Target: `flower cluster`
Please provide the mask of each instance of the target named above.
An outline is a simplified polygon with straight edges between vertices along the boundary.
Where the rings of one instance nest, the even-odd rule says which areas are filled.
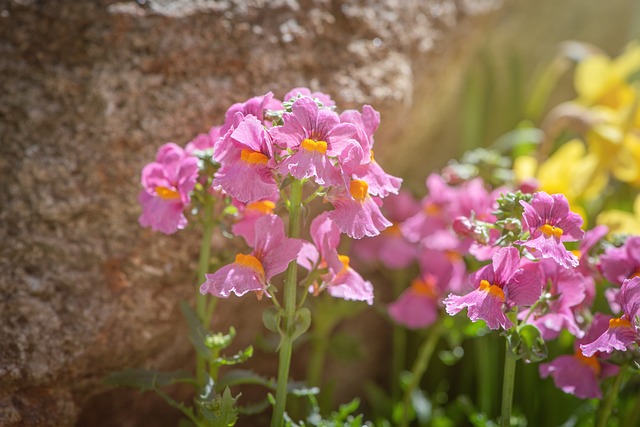
[[[408,288],[388,308],[389,316],[399,324],[415,329],[427,327],[438,319],[443,310],[452,316],[464,310],[472,321],[483,321],[489,329],[502,329],[516,333],[525,325],[533,326],[543,343],[555,340],[565,331],[576,338],[575,355],[561,357],[540,367],[540,375],[553,377],[560,389],[584,398],[601,396],[599,381],[617,372],[617,366],[609,362],[612,353],[636,348],[640,338],[640,326],[636,323],[640,307],[640,237],[630,237],[619,247],[611,245],[602,253],[608,228],[599,226],[584,233],[582,216],[571,210],[565,195],[535,191],[530,193],[512,192],[514,183],[505,183],[494,189],[479,177],[460,178],[448,168],[442,175],[432,174],[426,182],[428,193],[419,204],[404,192],[390,199],[385,207],[395,224],[375,239],[356,242],[353,252],[366,261],[378,260],[391,269],[405,269],[416,261],[420,271]],[[605,292],[614,313],[621,312],[618,318],[592,312],[597,284],[605,280],[614,285]],[[481,267],[475,271],[468,268],[479,263]]]
[[[194,191],[219,194],[236,212],[231,230],[233,234],[243,237],[252,250],[250,254],[238,254],[234,262],[207,276],[200,291],[224,298],[233,293],[240,296],[251,290],[261,296],[267,289],[273,276],[283,272],[291,261],[297,259],[304,268],[322,272],[311,285],[315,294],[326,288],[330,294],[338,297],[372,302],[373,291],[370,283],[363,280],[349,265],[348,257],[336,254],[340,232],[354,239],[378,235],[392,224],[381,214],[382,199],[399,191],[401,179],[387,174],[374,159],[374,134],[380,123],[379,113],[366,104],[361,111],[349,110],[337,114],[333,100],[327,95],[304,88],[296,88],[285,95],[284,101],[277,100],[271,92],[231,106],[226,113],[224,123],[197,137],[183,149],[175,144],[167,144],[160,149],[156,161],[146,166],[142,174],[143,191],[139,198],[143,208],[140,224],[168,234],[185,227]],[[310,224],[313,243],[285,236],[284,222],[277,214],[277,209],[290,203],[283,190],[293,180],[298,180],[312,190],[309,200],[321,195],[334,208],[318,217]],[[203,164],[215,165],[213,172]]]

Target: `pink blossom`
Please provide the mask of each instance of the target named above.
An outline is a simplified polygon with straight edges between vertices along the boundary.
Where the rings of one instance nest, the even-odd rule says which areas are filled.
[[[579,348],[579,344],[591,341],[604,332],[607,328],[610,317],[597,313],[586,335],[575,343],[576,350],[574,354],[561,356],[548,363],[541,364],[539,369],[542,379],[552,375],[556,386],[564,392],[583,399],[592,398],[601,398],[602,394],[599,385],[599,381],[610,376],[616,375],[619,369],[617,366],[604,362],[598,355],[584,356]]]
[[[328,193],[326,198],[336,208],[330,212],[329,216],[336,224],[342,233],[346,233],[350,238],[359,239],[366,236],[372,237],[379,235],[381,231],[392,225],[382,214],[380,210],[382,203],[379,199],[369,195],[368,190],[368,182],[361,180],[351,180],[348,193],[345,189],[341,187],[333,189]]]
[[[640,236],[631,236],[626,241],[623,246],[617,248],[615,247],[609,248],[600,258],[600,264],[599,266],[603,276],[608,280],[615,284],[621,285],[626,280],[636,275],[640,274]]]
[[[339,116],[343,123],[353,123],[357,130],[354,139],[359,143],[360,147],[354,146],[344,151],[340,162],[343,168],[343,173],[348,177],[365,180],[369,183],[369,191],[371,195],[385,197],[390,194],[398,194],[402,179],[386,173],[375,160],[373,149],[374,140],[373,135],[380,123],[380,114],[368,105],[364,105],[362,114],[355,110],[347,110]]]
[[[326,268],[328,273],[321,275],[322,283],[312,285],[311,290],[316,295],[323,290],[327,291],[331,296],[348,300],[366,301],[370,306],[373,302],[373,286],[369,281],[365,281],[350,265],[349,256],[339,255],[337,250],[340,240],[340,231],[330,218],[328,212],[324,212],[313,220],[310,230],[314,246],[307,242],[303,247],[298,257],[298,264],[311,271],[315,268]]]
[[[226,150],[222,162],[222,167],[217,171],[213,183],[214,187],[218,185],[226,192],[233,197],[244,203],[249,203],[264,199],[273,199],[278,197],[278,188],[270,165],[273,154],[273,148],[271,140],[260,121],[253,116],[242,117],[241,113],[236,113],[237,126],[231,127],[218,145],[223,145]]]
[[[615,350],[624,351],[637,344],[640,339],[640,334],[637,315],[640,315],[640,277],[634,277],[625,281],[620,290],[620,303],[623,314],[620,318],[614,318],[610,320],[608,329],[592,342],[580,346],[583,354],[588,357],[591,356],[597,352],[610,353]]]
[[[253,246],[255,239],[255,224],[262,216],[273,214],[276,205],[277,199],[275,200],[262,200],[246,204],[235,201],[239,211],[239,217],[232,227],[232,232],[236,235],[242,236],[249,246]]]
[[[279,146],[293,150],[292,154],[284,159],[278,166],[278,171],[283,175],[289,174],[298,179],[313,178],[318,185],[327,187],[341,184],[341,172],[331,159],[341,154],[347,147],[357,145],[351,137],[357,132],[354,125],[347,123],[341,123],[337,114],[327,109],[320,109],[314,101],[307,97],[303,97],[296,100],[292,106],[292,112],[283,114],[283,125],[271,129],[271,135]]]
[[[463,309],[468,307],[468,317],[474,322],[480,319],[485,321],[490,329],[497,329],[501,327],[505,329],[510,329],[514,325],[505,315],[505,311],[509,311],[514,306],[525,306],[533,304],[540,297],[542,290],[542,282],[537,271],[527,266],[520,267],[520,259],[518,251],[512,247],[505,247],[493,256],[492,263],[484,267],[470,277],[475,289],[466,295],[460,296],[451,294],[444,300],[445,308],[448,314],[455,315]]]
[[[519,202],[524,208],[523,221],[523,231],[529,231],[530,235],[529,240],[520,243],[531,250],[533,255],[552,259],[566,268],[578,266],[579,262],[577,257],[567,250],[561,242],[569,242],[581,240],[585,234],[580,228],[583,219],[577,214],[569,210],[569,205],[565,196],[561,194],[550,195],[544,192],[539,192],[534,194],[531,204],[523,201]]]
[[[255,222],[255,238],[253,251],[249,254],[238,254],[234,262],[221,268],[213,274],[207,274],[205,283],[201,285],[200,292],[204,294],[209,293],[215,296],[226,298],[232,293],[241,296],[250,291],[254,291],[261,297],[269,282],[275,275],[283,272],[291,261],[296,258],[302,247],[302,240],[285,237],[283,221],[277,215],[265,215]]]
[[[275,99],[272,92],[268,92],[267,94],[260,96],[253,97],[241,103],[234,104],[225,112],[225,123],[221,129],[221,133],[223,134],[227,131],[234,121],[234,118],[238,112],[244,116],[251,115],[255,117],[268,127],[271,123],[271,121],[265,118],[264,113],[268,110],[279,110],[282,108],[282,104],[279,100]]]
[[[179,229],[183,229],[187,225],[187,220],[183,213],[184,209],[190,202],[190,194],[194,187],[198,176],[198,160],[174,143],[168,143],[159,148],[155,161],[145,166],[142,171],[141,182],[144,189],[140,194],[138,199],[142,206],[143,210],[138,222],[144,227],[148,227],[166,234],[171,234]]]
[[[547,301],[532,313],[527,310],[520,313],[519,318],[529,318],[528,322],[536,326],[541,333],[542,338],[547,341],[557,338],[561,330],[566,329],[573,335],[581,338],[584,334],[576,322],[574,311],[584,300],[586,295],[586,282],[593,282],[593,278],[584,276],[574,269],[566,269],[552,260],[542,260],[541,262],[533,264],[538,267],[543,282],[549,285]]]
[[[415,214],[421,208],[410,193],[401,191],[399,195],[387,197],[381,212],[393,223],[378,236],[374,237],[366,237],[352,242],[352,253],[362,260],[369,262],[379,260],[387,267],[393,269],[404,268],[408,266],[416,259],[417,253],[416,245],[407,241],[401,232],[400,225],[405,219]]]
[[[311,92],[310,88],[302,87],[298,87],[291,90],[285,95],[283,99],[288,102],[289,102],[293,99],[300,97],[307,97],[312,99],[316,99],[322,103],[324,107],[334,107],[335,103],[328,94],[321,92]]]
[[[420,277],[414,280],[409,288],[402,293],[398,299],[388,307],[388,311],[394,321],[409,328],[416,329],[428,326],[437,319],[442,298],[447,291],[460,288],[465,271],[464,264],[461,259],[454,259],[447,252],[427,249],[421,252],[420,264],[422,273]]]

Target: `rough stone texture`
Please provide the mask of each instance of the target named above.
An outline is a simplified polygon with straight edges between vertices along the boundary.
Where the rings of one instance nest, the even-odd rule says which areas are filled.
[[[401,136],[409,122],[417,135],[423,134],[439,117],[423,118],[425,104],[447,104],[439,95],[458,80],[466,54],[479,38],[479,24],[502,4],[500,0],[386,0],[382,1],[312,0],[227,1],[201,0],[150,0],[145,2],[0,0],[0,242],[0,426],[53,426],[88,425],[173,425],[157,400],[150,403],[124,391],[106,392],[101,380],[108,372],[130,366],[179,367],[191,359],[176,302],[192,298],[198,235],[192,230],[168,237],[142,230],[137,224],[139,209],[136,203],[140,167],[152,159],[159,144],[172,140],[182,144],[221,120],[225,109],[232,103],[272,90],[279,97],[292,86],[308,86],[331,93],[343,108],[369,103],[382,111],[383,124],[378,136],[379,158],[386,158],[391,172],[401,172],[401,163],[391,154],[403,146]],[[255,301],[249,298],[222,303],[216,318],[222,328],[233,322],[241,333],[236,346],[248,345],[260,323]],[[124,399],[137,404],[134,415],[117,413]],[[373,376],[377,364],[366,362],[358,370]],[[384,354],[382,341],[369,349],[371,355]],[[88,401],[95,406],[94,415],[80,415]],[[266,372],[273,372],[273,359],[266,359]],[[219,250],[227,243],[216,241]]]

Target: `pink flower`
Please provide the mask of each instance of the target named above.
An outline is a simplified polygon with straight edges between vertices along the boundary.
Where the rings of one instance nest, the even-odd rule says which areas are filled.
[[[398,194],[402,179],[386,173],[375,160],[373,149],[374,140],[373,135],[380,123],[380,114],[368,105],[364,105],[362,113],[354,110],[348,110],[342,113],[340,118],[343,123],[350,123],[355,124],[357,131],[353,138],[359,143],[360,147],[353,146],[344,152],[340,162],[343,168],[343,173],[348,177],[364,180],[369,183],[369,193],[374,196],[385,197],[390,194]]]
[[[602,394],[599,385],[599,381],[610,376],[616,375],[619,369],[617,366],[607,363],[603,363],[599,355],[584,356],[578,347],[580,343],[589,342],[604,332],[607,328],[609,317],[597,313],[589,330],[583,339],[577,340],[575,344],[576,350],[574,354],[561,356],[549,363],[541,364],[539,369],[541,377],[545,378],[551,375],[556,386],[564,392],[583,399],[592,398],[601,398]]]
[[[183,229],[187,225],[187,220],[183,213],[184,209],[190,202],[190,193],[194,188],[198,175],[198,160],[174,143],[167,143],[159,148],[155,161],[145,166],[142,171],[141,180],[144,190],[140,194],[138,199],[142,206],[143,210],[138,222],[144,227],[148,227],[166,234],[171,234],[179,229]]]
[[[186,145],[185,149],[188,153],[193,154],[199,151],[204,151],[208,150],[213,149],[216,142],[220,139],[221,135],[221,126],[212,127],[208,133],[204,134],[200,134]]]
[[[620,305],[624,314],[619,318],[614,318],[610,320],[608,329],[592,342],[580,346],[583,354],[588,357],[591,356],[597,352],[610,353],[615,350],[624,351],[637,344],[640,339],[640,334],[637,315],[640,315],[640,277],[635,277],[625,281],[620,290]]]
[[[534,255],[552,259],[566,268],[578,266],[579,262],[576,256],[567,250],[561,242],[569,242],[581,240],[585,234],[580,228],[582,224],[582,218],[577,214],[569,210],[569,205],[565,196],[561,194],[549,195],[543,191],[534,194],[531,204],[523,201],[519,202],[524,208],[523,221],[524,219],[523,229],[531,234],[529,240],[520,243],[530,249]]]
[[[298,257],[298,263],[309,271],[315,268],[326,268],[328,272],[321,277],[323,283],[312,285],[311,291],[316,295],[325,289],[331,296],[348,300],[366,301],[370,306],[373,302],[373,287],[371,283],[363,279],[350,265],[349,256],[339,255],[337,250],[340,240],[340,231],[330,218],[328,213],[324,212],[313,220],[310,230],[314,246],[306,242]]]
[[[272,143],[261,122],[253,116],[242,117],[240,112],[235,116],[238,123],[236,127],[232,127],[222,139],[218,146],[223,145],[226,150],[221,167],[216,174],[213,182],[214,186],[221,186],[223,190],[233,197],[244,203],[249,203],[264,199],[277,199],[279,191],[270,164],[273,153]]]
[[[312,99],[316,99],[322,103],[324,107],[334,107],[335,103],[328,94],[321,92],[311,92],[311,90],[305,87],[298,87],[291,90],[285,95],[283,99],[288,102],[289,102],[293,99],[300,97],[307,97]]]
[[[384,209],[385,217],[391,220],[392,224],[378,236],[352,241],[352,253],[359,259],[369,262],[379,260],[387,267],[393,269],[406,268],[416,259],[417,253],[416,245],[407,241],[401,232],[400,223],[417,212],[420,208],[411,194],[402,191],[396,196],[391,196],[385,199]]]
[[[620,285],[626,280],[636,275],[640,274],[640,236],[631,236],[626,241],[623,246],[617,248],[613,247],[606,250],[605,254],[600,257],[600,269],[604,277],[612,283]]]
[[[470,278],[476,289],[465,295],[459,296],[451,294],[444,300],[445,308],[448,314],[455,315],[463,309],[468,307],[468,317],[474,322],[480,319],[485,321],[490,329],[497,329],[501,327],[505,329],[510,329],[514,325],[505,315],[505,310],[509,311],[514,306],[525,306],[533,304],[540,297],[542,290],[542,282],[537,272],[527,266],[519,267],[520,259],[517,249],[510,246],[502,249],[492,257],[492,263],[482,268]]]
[[[431,324],[437,319],[441,300],[445,293],[453,288],[459,289],[465,271],[464,264],[461,259],[456,259],[444,251],[424,249],[421,254],[420,263],[422,273],[420,277],[414,280],[409,288],[402,293],[398,299],[388,307],[388,311],[394,321],[409,328],[416,329],[425,327]]]
[[[552,260],[544,260],[535,264],[540,271],[543,283],[549,284],[548,297],[545,304],[536,308],[534,313],[529,314],[529,309],[520,313],[519,318],[529,318],[528,322],[534,325],[541,333],[542,338],[546,341],[557,338],[561,330],[566,329],[573,335],[581,338],[584,334],[576,322],[574,311],[584,300],[586,295],[586,282],[593,282],[593,278],[584,276],[574,269],[566,269]]]
[[[382,214],[380,210],[382,203],[380,200],[369,195],[368,190],[368,182],[356,179],[350,181],[349,192],[341,187],[333,189],[327,194],[327,200],[332,203],[335,209],[329,212],[329,216],[336,224],[342,233],[346,233],[350,238],[359,239],[366,236],[372,237],[377,236],[383,230],[392,225]]]
[[[312,99],[303,97],[296,100],[292,106],[292,112],[283,114],[283,126],[272,128],[271,133],[277,145],[293,150],[292,154],[284,159],[278,166],[278,171],[283,175],[289,174],[298,179],[313,178],[318,185],[327,187],[341,184],[341,176],[339,168],[333,164],[332,159],[341,154],[347,147],[357,145],[351,137],[355,134],[356,128],[350,123],[341,123],[337,114],[327,109],[320,109]]]
[[[269,119],[265,120],[264,113],[269,110],[280,110],[282,107],[282,103],[278,100],[274,98],[272,92],[268,92],[267,94],[260,96],[253,97],[244,102],[234,104],[225,112],[225,123],[222,127],[221,132],[224,134],[229,128],[234,121],[234,118],[239,111],[244,116],[251,115],[255,117],[268,127],[271,123]]]
[[[226,298],[232,293],[241,296],[250,291],[254,291],[261,297],[269,282],[274,276],[284,271],[290,262],[296,258],[302,247],[302,241],[285,237],[284,224],[277,215],[266,215],[257,220],[255,224],[255,239],[253,251],[249,254],[238,254],[234,262],[221,268],[213,274],[207,274],[205,283],[199,288],[202,294],[208,293],[218,297]]]
[[[255,225],[258,219],[262,218],[263,216],[273,214],[276,204],[277,199],[275,200],[262,200],[246,204],[241,203],[236,201],[239,212],[239,217],[232,227],[232,232],[236,235],[242,236],[249,246],[254,246],[255,238]]]

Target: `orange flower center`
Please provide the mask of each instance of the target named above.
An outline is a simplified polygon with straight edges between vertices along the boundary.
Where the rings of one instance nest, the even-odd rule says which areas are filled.
[[[268,161],[268,157],[262,153],[246,149],[241,150],[241,160],[246,163],[253,164],[266,164]]]
[[[353,198],[358,201],[364,201],[368,194],[368,185],[365,181],[356,179],[351,181],[350,186],[350,193]]]
[[[540,227],[540,231],[546,235],[547,236],[553,236],[559,239],[563,234],[563,230],[561,228],[553,226],[549,224],[544,224],[544,225]]]
[[[158,186],[155,189],[156,194],[162,199],[165,200],[175,200],[180,198],[180,195],[178,191],[166,187]]]
[[[440,214],[441,213],[441,209],[437,204],[433,203],[427,203],[423,208],[424,213],[431,216],[436,216]]]
[[[389,236],[401,236],[401,230],[399,224],[393,224],[381,232]]]
[[[274,202],[267,200],[259,201],[250,203],[246,206],[246,210],[250,211],[259,212],[263,214],[269,214],[274,212],[275,206]]]
[[[599,376],[601,372],[601,366],[595,355],[588,357],[584,356],[578,348],[574,356],[579,362],[587,366],[592,369],[597,376]]]
[[[318,141],[306,138],[301,142],[301,146],[304,150],[312,152],[315,151],[321,154],[325,154],[327,150],[327,143],[323,140]]]
[[[262,264],[259,259],[252,255],[236,254],[235,262],[243,266],[251,269],[257,273],[263,278],[265,277],[265,273],[264,268]]]
[[[343,255],[338,255],[339,260],[342,262],[343,266],[342,270],[339,272],[341,273],[345,271],[349,268],[350,263],[350,259],[349,256]]]
[[[411,290],[418,295],[434,299],[437,297],[436,286],[435,280],[431,277],[427,277],[423,279],[419,278],[412,281],[411,286]]]
[[[490,284],[487,280],[482,280],[480,283],[479,290],[484,291],[498,298],[503,302],[505,301],[505,296],[503,291],[498,285],[494,285]]]
[[[620,317],[622,318],[614,318],[609,320],[609,328],[613,329],[614,328],[624,327],[631,328],[632,326],[630,321],[625,318]]]

